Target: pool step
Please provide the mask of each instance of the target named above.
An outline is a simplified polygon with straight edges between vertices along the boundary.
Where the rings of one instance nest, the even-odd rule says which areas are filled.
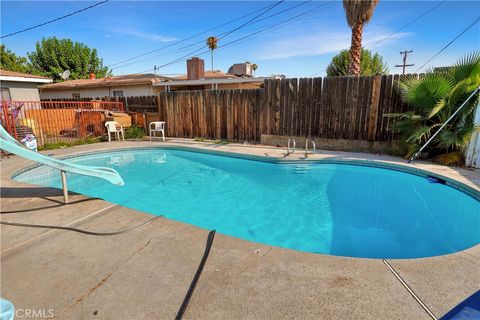
[[[309,172],[310,171],[310,167],[308,166],[296,166],[293,168],[293,172],[297,174],[304,174]]]

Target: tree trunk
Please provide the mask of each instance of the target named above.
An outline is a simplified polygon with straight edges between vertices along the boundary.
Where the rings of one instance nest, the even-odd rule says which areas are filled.
[[[213,61],[213,49],[211,49],[211,70],[213,71],[214,70]]]
[[[350,59],[349,74],[352,75],[356,75],[356,76],[360,75],[360,64],[362,44],[363,21],[359,21],[352,29],[351,45],[350,52]]]

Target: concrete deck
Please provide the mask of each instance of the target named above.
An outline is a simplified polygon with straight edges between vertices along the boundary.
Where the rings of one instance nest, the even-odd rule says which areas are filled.
[[[43,310],[43,315],[61,319],[174,319],[202,256],[208,230],[161,218],[142,228],[125,234],[104,237],[83,235],[74,232],[1,226],[1,296],[13,302],[17,309]],[[217,234],[209,258],[184,318],[191,319],[431,319],[429,315],[403,286],[381,260],[350,258],[305,253],[263,245]],[[150,219],[150,215],[96,199],[90,199],[80,195],[70,195],[71,204],[63,205],[61,191],[17,182],[10,179],[12,173],[33,163],[16,156],[1,160],[1,220],[42,224],[65,225],[73,222],[72,226],[102,232],[122,229]],[[432,258],[388,261],[435,316],[439,317],[480,288],[480,245],[455,254]],[[234,144],[218,145],[188,141],[172,140],[167,143],[151,142],[119,142],[95,144],[45,152],[56,156],[126,147],[183,146],[238,153],[283,158],[284,149]],[[480,183],[479,171],[444,167],[424,162],[416,162],[413,167],[431,171],[461,182],[478,191]],[[320,152],[309,159],[350,159],[405,164],[403,159],[385,156],[336,152]],[[296,153],[286,159],[296,159],[302,154]]]

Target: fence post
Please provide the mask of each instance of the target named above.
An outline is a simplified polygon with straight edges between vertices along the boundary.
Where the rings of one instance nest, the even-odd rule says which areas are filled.
[[[381,76],[377,75],[378,76],[374,76],[372,88],[372,92],[371,101],[370,111],[368,117],[368,123],[367,140],[374,141],[376,136],[377,130],[378,115],[379,107],[380,94],[381,84]]]

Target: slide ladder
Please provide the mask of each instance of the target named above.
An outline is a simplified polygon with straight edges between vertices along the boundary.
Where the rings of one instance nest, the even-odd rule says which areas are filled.
[[[60,170],[61,174],[64,199],[65,203],[68,203],[68,194],[66,178],[66,172],[89,176],[104,179],[113,184],[121,186],[124,185],[124,181],[117,171],[111,168],[106,167],[84,166],[86,165],[73,164],[66,161],[59,160],[28,149],[15,139],[0,125],[0,147],[1,149],[17,155],[26,159]]]

